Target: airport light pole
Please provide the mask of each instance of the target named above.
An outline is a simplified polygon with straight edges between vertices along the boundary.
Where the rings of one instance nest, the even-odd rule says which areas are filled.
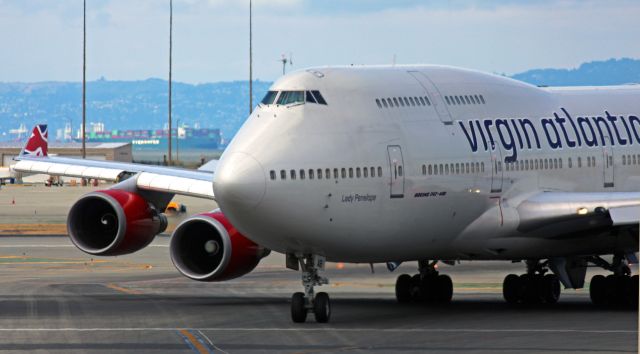
[[[82,141],[82,158],[85,159],[86,157],[86,144],[85,140],[86,124],[86,0],[83,0],[83,72],[82,95],[82,125],[81,129]]]
[[[251,114],[253,109],[252,98],[252,42],[252,0],[249,0],[249,103],[250,107],[249,112]]]
[[[170,0],[169,37],[169,67],[168,90],[168,165],[172,165],[172,0]]]

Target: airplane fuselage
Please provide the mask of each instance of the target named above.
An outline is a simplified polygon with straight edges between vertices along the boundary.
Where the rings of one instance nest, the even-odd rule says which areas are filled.
[[[525,199],[542,192],[637,192],[640,161],[640,87],[634,85],[596,88],[539,88],[507,78],[449,67],[417,66],[413,67],[358,67],[314,69],[288,74],[270,88],[278,96],[291,91],[303,96],[279,102],[279,96],[255,109],[223,155],[214,182],[214,191],[223,212],[240,231],[257,243],[278,252],[323,255],[329,260],[352,262],[377,262],[425,259],[505,259],[540,258],[587,254],[604,254],[636,250],[638,245],[628,234],[615,234],[606,229],[585,234],[569,233],[561,227],[525,229],[517,209]],[[310,92],[320,92],[322,100]]]

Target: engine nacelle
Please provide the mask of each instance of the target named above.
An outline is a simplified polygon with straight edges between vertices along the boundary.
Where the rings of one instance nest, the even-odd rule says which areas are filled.
[[[171,258],[176,268],[184,275],[192,279],[202,281],[219,281],[232,279],[248,273],[254,269],[262,258],[268,255],[270,251],[246,238],[235,229],[221,212],[206,213],[194,216],[182,222],[174,231],[170,244]]]
[[[72,207],[67,218],[67,226],[69,235],[73,243],[81,250],[89,254],[109,256],[121,255],[135,252],[147,246],[154,238],[158,234],[164,231],[167,226],[166,216],[158,213],[141,195],[123,190],[111,189],[89,193],[81,197]]]

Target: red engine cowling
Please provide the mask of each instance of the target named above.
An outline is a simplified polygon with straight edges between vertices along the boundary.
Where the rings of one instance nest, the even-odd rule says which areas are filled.
[[[206,213],[194,216],[182,222],[174,231],[170,244],[171,258],[176,268],[184,275],[192,279],[202,281],[219,281],[232,279],[248,273],[254,269],[262,258],[268,255],[270,251],[246,238],[235,229],[221,212]]]
[[[167,223],[166,217],[158,212],[141,196],[135,193],[121,190],[104,190],[86,194],[73,205],[68,215],[67,226],[69,235],[73,243],[81,250],[89,254],[110,256],[121,255],[135,252],[147,246],[154,238],[158,234],[166,229]]]

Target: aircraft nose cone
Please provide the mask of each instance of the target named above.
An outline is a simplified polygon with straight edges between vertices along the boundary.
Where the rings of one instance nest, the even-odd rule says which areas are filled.
[[[234,209],[250,209],[256,207],[262,200],[264,196],[266,188],[266,180],[265,173],[261,165],[254,157],[249,154],[241,152],[234,152],[227,156],[224,156],[219,165],[214,177],[214,181],[213,185],[215,198],[223,210],[231,208]]]

